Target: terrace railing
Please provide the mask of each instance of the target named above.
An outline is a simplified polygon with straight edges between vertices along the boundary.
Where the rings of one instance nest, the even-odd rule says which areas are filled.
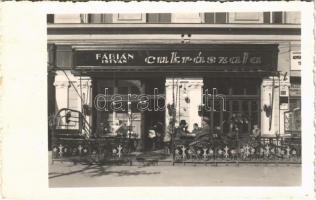
[[[175,143],[174,150],[174,162],[177,163],[181,162],[186,163],[186,162],[197,163],[269,163],[301,163],[301,142],[300,138],[275,136],[277,137],[239,138],[222,138],[214,139],[211,141],[195,141]]]
[[[130,134],[127,136],[106,136],[94,135],[89,124],[85,119],[83,114],[79,111],[68,109],[61,109],[55,116],[54,120],[55,122],[52,128],[53,135],[52,142],[52,161],[68,161],[77,162],[100,163],[131,164],[141,161],[142,163],[154,161],[156,163],[168,161],[170,164],[183,163],[202,163],[206,164],[211,163],[215,164],[220,163],[283,163],[287,164],[294,163],[301,163],[301,138],[293,135],[264,137],[262,136],[256,138],[247,136],[236,136],[232,137],[224,136],[219,134],[216,138],[200,141],[190,137],[185,137],[175,141],[169,146],[172,151],[161,151],[161,153],[145,153],[137,149],[139,146],[139,139]]]

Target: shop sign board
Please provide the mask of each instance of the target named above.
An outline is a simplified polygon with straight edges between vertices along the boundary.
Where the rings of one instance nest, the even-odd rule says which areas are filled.
[[[226,66],[238,70],[242,69],[271,71],[276,69],[276,64],[277,49],[275,45],[214,45],[176,45],[161,45],[157,46],[133,46],[126,47],[122,46],[121,48],[116,47],[90,48],[82,49],[78,48],[74,48],[73,58],[74,64],[74,68],[78,69],[82,68],[103,69],[108,69],[120,67],[124,68],[143,67],[149,68],[152,67],[168,68],[173,67],[195,67],[197,68],[202,67],[212,68],[216,70],[222,70]]]

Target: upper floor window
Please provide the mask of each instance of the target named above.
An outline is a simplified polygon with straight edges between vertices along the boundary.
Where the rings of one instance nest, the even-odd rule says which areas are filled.
[[[104,23],[104,24],[108,23],[112,23],[113,22],[112,18],[113,18],[112,14],[90,14],[89,13],[88,18],[89,23],[95,24],[100,23]]]
[[[300,24],[301,22],[301,13],[299,12],[286,12],[284,13],[285,17],[284,16],[285,20],[285,23],[288,24]]]
[[[146,14],[142,13],[129,13],[125,14],[113,14],[113,23],[146,23]]]
[[[171,17],[171,23],[204,23],[204,14],[200,13],[173,13]]]
[[[277,24],[300,24],[300,12],[264,12],[264,23]]]
[[[109,13],[103,14],[63,14],[47,15],[47,22],[50,23],[117,23],[163,23],[167,24],[174,23],[195,23],[218,24],[229,24],[227,23],[236,24],[300,24],[301,19],[300,12],[232,12],[228,13],[224,12],[218,12],[216,13],[146,13],[121,13],[113,14]]]
[[[219,12],[217,13],[206,13],[204,14],[205,18],[205,23],[210,24],[223,24],[227,23],[228,19],[228,13],[223,12]]]
[[[236,13],[229,13],[229,23],[263,23],[263,13],[259,12],[238,12],[240,13],[234,12]]]
[[[81,14],[55,14],[54,17],[54,23],[81,23],[83,22],[81,16]]]

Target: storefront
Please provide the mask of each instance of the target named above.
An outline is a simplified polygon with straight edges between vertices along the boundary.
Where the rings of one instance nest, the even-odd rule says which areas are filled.
[[[175,128],[181,121],[186,120],[188,133],[192,132],[195,123],[200,128],[203,118],[208,118],[210,130],[220,129],[220,132],[225,133],[230,132],[227,123],[234,115],[243,115],[249,122],[245,128],[245,134],[250,134],[255,125],[260,127],[262,115],[261,85],[263,80],[275,74],[277,67],[278,45],[254,44],[203,44],[159,45],[155,44],[137,45],[118,45],[101,45],[72,46],[72,52],[73,66],[72,73],[77,80],[77,92],[81,94],[81,98],[77,98],[75,105],[79,105],[78,108],[83,107],[83,112],[88,113],[86,117],[92,128],[91,135],[103,135],[114,136],[118,134],[114,132],[116,126],[123,124],[129,127],[127,132],[131,136],[141,140],[142,148],[150,148],[149,135],[151,127],[158,124],[166,130],[172,117],[175,117]],[[170,105],[175,105],[175,116],[170,115]],[[56,94],[60,90],[56,89]]]
[[[189,15],[184,20],[183,15],[171,14],[144,14],[126,15],[127,22],[121,14],[63,15],[66,19],[54,16],[55,21],[48,25],[49,77],[50,95],[55,95],[49,110],[58,120],[55,130],[62,139],[52,143],[56,152],[62,153],[66,147],[76,152],[84,146],[91,155],[97,154],[107,159],[121,157],[123,152],[129,154],[135,152],[140,153],[155,152],[169,145],[173,161],[193,159],[215,161],[219,159],[248,160],[282,159],[290,162],[293,156],[299,162],[300,140],[293,128],[293,120],[298,126],[300,117],[297,110],[300,98],[292,88],[301,86],[292,77],[300,78],[298,66],[300,46],[300,26],[286,20],[280,24],[270,21],[277,13],[222,13],[208,14]],[[191,142],[197,139],[202,130],[211,138],[205,144],[197,143],[192,150]],[[80,142],[64,143],[69,133],[77,134]],[[178,132],[181,133],[180,141],[176,141]],[[100,17],[101,21],[96,23],[94,17]],[[291,143],[294,137],[298,140],[296,144]],[[293,118],[293,108],[297,117]],[[289,17],[291,13],[286,13],[285,17]]]

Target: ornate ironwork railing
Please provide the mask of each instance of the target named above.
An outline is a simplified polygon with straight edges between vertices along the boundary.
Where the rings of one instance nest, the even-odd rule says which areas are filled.
[[[138,142],[134,139],[122,138],[91,138],[87,139],[79,138],[78,139],[72,138],[59,138],[55,143],[53,147],[53,161],[58,160],[66,160],[76,162],[130,162],[133,155],[131,153],[135,148],[135,143]]]
[[[67,109],[62,109],[56,116],[55,121],[58,121],[53,128],[52,149],[52,161],[64,161],[83,162],[112,163],[131,164],[138,161],[145,162],[158,161],[167,161],[173,163],[301,163],[301,138],[294,136],[257,137],[257,138],[245,136],[241,137],[236,136],[232,137],[224,136],[219,136],[215,138],[206,140],[196,140],[191,137],[185,137],[174,141],[171,145],[171,151],[164,151],[160,154],[150,154],[138,151],[139,139],[130,135],[126,137],[122,136],[96,136],[91,133],[90,124],[83,125],[86,121],[81,118],[85,117],[78,111]],[[72,129],[66,125],[72,123]]]
[[[66,160],[76,162],[96,162],[119,161],[129,162],[132,156],[131,152],[135,152],[138,143],[138,139],[130,136],[126,137],[120,136],[112,137],[104,136],[96,136],[91,133],[91,128],[81,112],[75,110],[63,108],[55,116],[54,120],[52,142],[52,161],[61,160],[61,161]]]
[[[261,137],[259,138],[241,138],[237,140],[218,139],[211,141],[192,141],[189,143],[175,143],[174,148],[174,162],[206,162],[210,163],[229,162],[234,162],[238,163],[241,162],[264,163],[274,162],[277,163],[301,163],[301,143],[300,138],[295,138],[291,137],[287,138],[283,137]]]

